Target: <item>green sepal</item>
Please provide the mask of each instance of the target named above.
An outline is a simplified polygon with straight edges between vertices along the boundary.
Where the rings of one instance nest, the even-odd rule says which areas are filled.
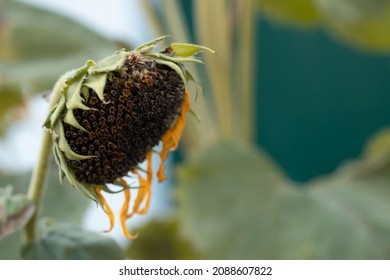
[[[49,118],[49,127],[45,126],[48,128],[51,126],[55,125],[57,121],[61,116],[65,107],[65,98],[61,98],[60,100],[55,107],[52,108],[54,109],[53,111]]]
[[[44,127],[48,129],[52,126],[52,122],[53,123],[51,119],[53,114],[56,110],[58,106],[58,104],[57,104],[51,108],[44,122],[43,127]]]
[[[62,92],[69,77],[74,72],[67,72],[58,79],[53,88],[51,95],[56,96],[58,95],[61,96],[58,104],[52,107],[45,121],[43,126],[47,128],[48,129],[55,124],[55,122],[58,118],[59,116],[62,112],[63,108],[60,107],[64,105],[65,100],[63,100],[63,96]],[[54,114],[55,116],[52,115]]]
[[[56,109],[56,114],[51,115],[56,117],[51,122],[52,127],[56,125],[56,121],[61,115],[65,113],[63,120],[66,124],[67,123],[72,126],[81,130],[86,131],[78,122],[75,118],[73,113],[73,109],[89,110],[90,108],[83,104],[84,100],[81,94],[81,89],[87,73],[88,69],[95,64],[93,61],[87,61],[86,65],[70,73],[65,83],[67,85],[62,89],[64,98],[63,97],[60,101],[61,106]],[[68,110],[65,110],[65,105]],[[64,105],[61,104],[64,103]]]
[[[121,68],[125,62],[126,58],[128,57],[130,53],[123,50],[121,50],[110,56],[103,59],[99,61],[92,67],[88,70],[89,74],[101,73],[105,73],[117,70]]]
[[[187,82],[186,77],[180,66],[173,62],[161,59],[156,59],[156,63],[161,64],[163,64],[169,67],[173,70],[177,72],[178,75],[180,76],[183,81],[183,82],[185,86]]]
[[[145,173],[147,173],[147,170],[143,168],[139,165],[138,166],[137,164],[136,169]],[[156,149],[151,149],[152,152],[156,154],[159,154],[159,151],[155,150]]]
[[[141,45],[134,49],[136,51],[142,51],[140,52],[145,53],[154,48],[154,46],[162,41],[167,38],[172,37],[171,35],[164,35]]]
[[[201,60],[194,57],[187,57],[171,56],[160,53],[151,53],[146,55],[153,57],[164,60],[169,61],[176,63],[180,63],[191,62],[203,64],[205,63]]]
[[[107,193],[114,194],[119,193],[125,190],[128,187],[126,187],[119,183],[118,179],[116,182],[115,180],[112,184],[121,188],[117,191],[114,191],[110,189],[107,185],[103,185],[100,187],[103,191]]]
[[[81,89],[81,94],[84,99],[84,100],[88,100],[89,98],[89,91],[88,87],[87,87],[83,85]]]
[[[89,61],[86,61],[85,65],[81,67],[70,71],[65,74],[65,75],[67,78],[65,82],[65,84],[69,85],[69,84],[73,83],[73,81],[85,75],[91,67],[92,67],[97,64],[93,61],[91,60],[87,60]]]
[[[72,126],[85,132],[87,132],[85,128],[81,126],[77,120],[76,119],[73,113],[73,110],[68,110],[65,115],[63,119],[64,122]]]
[[[63,179],[65,176],[65,174],[62,169],[60,163],[59,155],[57,153],[57,148],[56,150],[55,145],[53,145],[53,152],[56,164],[57,164],[59,172],[59,179],[61,184],[63,183]]]
[[[63,174],[65,174],[66,177],[69,181],[71,185],[75,185],[75,178],[70,169],[69,169],[62,151],[60,149],[57,143],[54,143],[53,147],[54,153],[55,157],[56,155],[56,160],[58,161],[60,169],[61,169]]]
[[[121,181],[117,179],[112,183],[111,184],[119,187],[122,188],[120,191],[114,191],[110,190],[106,185],[105,188],[101,188],[106,192],[111,193],[118,193],[126,189],[138,189],[141,187],[139,186],[130,186],[126,184],[125,186]],[[131,178],[131,175],[126,175],[130,178]],[[139,169],[142,171],[146,172],[146,171]],[[106,187],[108,190],[108,191],[105,189]]]
[[[187,69],[185,69],[185,72],[187,79],[188,80],[194,83],[196,91],[195,94],[195,101],[197,100],[198,96],[199,88],[202,93],[203,93],[203,89],[199,84],[197,81],[197,80],[193,74]]]
[[[104,101],[104,90],[107,78],[107,73],[103,72],[103,73],[90,74],[87,78],[88,79],[84,82],[84,86],[90,88],[95,91],[101,101]]]
[[[69,86],[65,93],[66,99],[66,107],[70,110],[76,109],[89,110],[89,107],[82,103],[85,101],[81,95],[81,88],[85,79],[86,79],[86,75],[81,75],[78,79],[73,81]]]
[[[58,131],[55,131],[59,134],[58,145],[60,149],[65,155],[67,159],[72,160],[83,160],[95,157],[96,156],[88,155],[80,155],[76,153],[72,150],[65,137],[64,129],[62,123],[60,122],[59,121],[56,127],[57,129],[58,127]]]
[[[196,114],[194,110],[190,109],[189,112],[197,121],[199,123],[201,123],[201,121],[197,114]]]
[[[95,65],[95,62],[91,60],[88,60],[85,64],[85,65],[77,69],[72,70],[64,74],[63,77],[65,77],[64,84],[61,88],[62,93],[63,97],[67,91],[69,87],[69,86],[73,84],[75,80],[79,79],[81,77],[85,76],[90,68]]]
[[[59,165],[65,175],[72,186],[82,193],[88,198],[92,200],[98,200],[98,198],[96,194],[90,190],[91,186],[81,183],[76,179],[75,175],[73,170],[69,168],[66,162],[64,155],[57,145],[54,145],[55,153],[58,157],[58,159],[60,163]]]
[[[197,45],[193,44],[183,43],[171,43],[168,48],[170,48],[172,52],[173,56],[188,57],[190,57],[201,51],[207,51],[215,54],[217,53],[213,50],[204,46]]]

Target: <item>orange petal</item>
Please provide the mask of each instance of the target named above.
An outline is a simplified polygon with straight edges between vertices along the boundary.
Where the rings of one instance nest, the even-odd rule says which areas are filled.
[[[112,229],[114,225],[115,219],[114,215],[111,209],[107,203],[105,199],[101,193],[101,189],[97,187],[96,186],[95,191],[96,193],[100,199],[103,205],[104,210],[108,216],[109,217],[110,225],[109,229],[103,231],[106,232],[110,232]]]
[[[153,175],[152,164],[152,157],[153,153],[154,152],[150,151],[147,156],[147,171],[146,176],[147,176],[145,188],[146,194],[146,201],[143,209],[139,210],[137,213],[141,214],[145,214],[148,212],[150,204],[150,199],[152,194],[151,187]]]
[[[165,168],[164,163],[167,158],[169,152],[176,149],[183,132],[185,126],[186,120],[186,115],[189,110],[190,104],[188,91],[186,90],[184,97],[183,103],[181,109],[180,115],[173,126],[168,131],[162,138],[162,142],[163,146],[160,155],[160,165],[157,173],[157,177],[160,182],[165,181],[166,177],[164,173]]]
[[[130,190],[129,188],[125,188],[123,192],[124,192],[125,200],[122,206],[120,213],[120,220],[122,231],[125,237],[130,238],[128,239],[133,239],[137,238],[138,234],[138,232],[136,235],[132,235],[129,231],[127,227],[126,222],[128,218],[128,211],[130,200]],[[121,178],[121,182],[122,180],[127,186],[126,182],[124,182]]]
[[[138,193],[135,202],[134,201],[133,211],[130,215],[130,216],[134,214],[134,213],[141,214],[146,214],[148,211],[150,205],[151,191],[151,186],[153,174],[152,167],[152,157],[153,153],[154,152],[150,151],[147,156],[147,165],[148,163],[146,174],[146,181],[136,170],[132,171],[132,172],[138,176],[140,187],[138,190]],[[139,209],[141,205],[145,200],[145,204],[144,206],[141,210]]]
[[[126,217],[128,216],[128,212],[130,201],[130,188],[129,190],[128,185],[123,179],[119,179],[120,184],[124,187],[125,187],[123,191],[125,198],[125,200],[120,211],[120,219],[122,223],[123,218],[124,218],[126,222],[126,219],[131,217]]]

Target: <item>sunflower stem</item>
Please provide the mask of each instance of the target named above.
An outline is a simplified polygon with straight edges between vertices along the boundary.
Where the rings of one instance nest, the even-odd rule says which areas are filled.
[[[49,158],[52,148],[52,138],[51,134],[48,130],[44,130],[43,135],[39,156],[37,163],[33,171],[29,186],[28,193],[28,198],[34,202],[36,207],[35,212],[30,220],[26,225],[24,229],[24,238],[27,243],[34,241],[36,238],[36,225],[39,211],[42,200],[42,195],[44,190],[45,180],[47,174],[47,170]],[[60,97],[60,91],[53,89],[50,106],[49,110],[57,103]]]
[[[229,11],[229,6],[226,1],[215,1],[199,0],[194,2],[194,7],[197,31],[197,35],[201,45],[205,45],[217,51],[220,55],[211,57],[205,57],[205,61],[208,67],[208,71],[210,78],[210,85],[217,111],[217,115],[220,128],[219,137],[234,138],[232,120],[234,116],[232,103],[232,87],[231,83],[232,71],[232,62],[231,58],[232,52],[232,36],[231,15]]]
[[[237,69],[237,75],[239,78],[237,82],[238,86],[236,89],[236,93],[240,95],[240,109],[239,113],[242,117],[239,123],[236,123],[237,130],[242,139],[248,143],[252,143],[254,140],[254,135],[255,131],[253,106],[254,102],[253,81],[253,69],[254,51],[254,30],[255,0],[237,1],[237,4],[241,5],[239,21],[238,25],[239,29],[239,37]]]

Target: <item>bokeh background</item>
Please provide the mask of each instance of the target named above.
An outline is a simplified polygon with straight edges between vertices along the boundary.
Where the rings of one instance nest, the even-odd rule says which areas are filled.
[[[390,0],[229,0],[99,1],[85,0],[76,2],[35,0],[23,1],[1,0],[0,15],[0,186],[12,185],[15,193],[25,193],[31,171],[38,153],[42,122],[48,105],[44,97],[63,72],[81,65],[88,59],[100,59],[123,47],[129,49],[160,35],[171,34],[175,40],[205,45],[218,51],[218,56],[203,55],[207,67],[192,68],[201,81],[203,92],[195,99],[196,88],[191,88],[193,108],[199,119],[191,116],[180,149],[170,158],[170,181],[164,184],[155,184],[151,212],[129,222],[129,228],[140,231],[140,237],[131,243],[123,239],[117,229],[110,235],[96,233],[107,227],[107,219],[102,211],[67,185],[60,185],[55,164],[50,170],[42,214],[60,222],[72,222],[86,229],[85,238],[99,244],[99,238],[113,237],[124,254],[110,254],[110,245],[104,244],[100,258],[169,259],[387,259],[390,255],[390,133],[386,128],[390,121]],[[20,258],[21,237],[19,232],[0,239],[0,259]],[[64,245],[53,238],[51,251],[61,252]],[[99,258],[91,249],[88,254],[80,253],[72,258]],[[114,196],[109,199],[120,207],[122,197]],[[49,258],[49,253],[39,253],[36,258]],[[58,253],[57,258],[68,258]]]

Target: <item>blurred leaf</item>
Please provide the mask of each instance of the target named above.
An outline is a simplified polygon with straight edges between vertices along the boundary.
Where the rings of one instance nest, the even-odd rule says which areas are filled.
[[[365,156],[368,158],[382,158],[384,155],[386,158],[390,158],[390,128],[385,128],[374,136],[369,142],[364,152]]]
[[[21,259],[20,252],[21,249],[22,231],[18,231],[13,234],[8,236],[7,236],[0,241],[0,260],[17,260]]]
[[[194,249],[189,241],[185,237],[180,234],[179,230],[180,228],[177,220],[172,220],[170,221],[152,221],[140,229],[140,236],[134,241],[130,245],[126,251],[126,254],[129,259],[142,260],[182,260],[197,259],[199,258],[198,254]]]
[[[390,257],[390,220],[388,216],[390,212],[390,187],[388,174],[381,172],[374,172],[364,177],[360,171],[371,165],[369,161],[360,161],[348,164],[330,176],[318,179],[299,188],[282,175],[279,169],[261,150],[229,142],[223,142],[199,156],[180,170],[179,175],[180,186],[178,196],[181,207],[180,219],[185,231],[198,249],[206,254],[207,258],[224,259],[386,259]]]
[[[22,92],[19,86],[14,84],[10,84],[3,82],[0,77],[0,137],[4,134],[5,130],[12,121],[16,118],[16,119],[22,115],[21,113],[25,106],[25,103]]]
[[[272,205],[272,201],[275,200],[285,181],[282,173],[262,152],[245,148],[226,141],[220,143],[204,153],[179,170],[178,185],[178,199],[180,207],[180,222],[183,226],[185,232],[198,250],[205,253],[210,258],[232,259],[237,258],[257,257],[259,249],[257,243],[265,236],[259,235],[254,240],[253,235],[257,230],[265,229],[266,225],[262,222],[267,216]]]
[[[26,195],[20,194],[12,194],[12,188],[9,184],[7,187],[0,188],[0,240],[6,236],[11,234],[20,229],[28,222],[34,212],[35,208],[33,202],[29,201]]]
[[[299,27],[316,26],[323,25],[336,37],[356,47],[370,51],[389,53],[390,49],[390,0],[297,0],[293,1],[289,0],[259,0],[259,4],[261,11],[269,18],[287,24],[291,24]]]
[[[261,11],[269,18],[286,24],[291,24],[302,27],[309,27],[313,26],[318,25],[321,19],[317,11],[316,7],[313,3],[313,0],[258,0],[260,7]]]
[[[390,177],[390,128],[386,128],[381,131],[374,136],[368,143],[365,149],[363,154],[366,164],[362,166],[358,170],[360,175],[369,175],[376,174],[380,172]]]
[[[23,259],[48,260],[119,260],[125,258],[123,251],[120,248],[113,240],[107,237],[94,233],[83,230],[81,227],[64,223],[56,223],[52,224],[41,224],[40,235],[36,241],[23,247],[22,252]]]
[[[40,91],[49,89],[57,78],[64,72],[83,64],[88,59],[99,59],[112,53],[116,48],[114,44],[77,23],[71,20],[56,14],[15,1],[7,1],[3,4],[2,11],[2,27],[7,29],[6,32],[2,31],[0,55],[0,76],[4,76],[9,81],[23,84],[30,91]]]
[[[83,196],[67,183],[65,180],[63,184],[60,183],[57,169],[57,165],[52,164],[49,169],[46,185],[46,189],[44,193],[42,209],[42,216],[46,216],[68,222],[79,223],[82,221],[83,215],[86,209],[91,203],[91,201]],[[0,185],[11,184],[15,186],[15,191],[19,193],[26,193],[29,182],[31,177],[31,173],[21,175],[5,176],[0,176]]]
[[[46,188],[44,194],[43,203],[41,211],[41,216],[47,216],[59,220],[78,224],[81,223],[86,209],[91,202],[66,183],[62,185],[60,184],[56,165],[52,165],[49,170]],[[19,251],[22,244],[20,238],[8,237],[0,241],[0,259],[18,258]],[[0,185],[12,184],[15,188],[15,192],[20,193],[26,193],[31,175],[30,173],[26,174],[9,176],[0,175]]]
[[[326,27],[339,38],[358,47],[368,50],[383,52],[390,52],[390,0],[315,0]]]

